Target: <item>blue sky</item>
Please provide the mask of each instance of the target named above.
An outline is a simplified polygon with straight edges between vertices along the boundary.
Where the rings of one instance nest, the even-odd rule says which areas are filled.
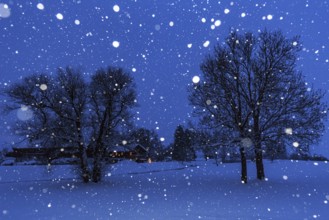
[[[241,31],[256,32],[265,28],[272,30],[281,29],[286,36],[300,35],[304,49],[300,53],[300,58],[297,68],[303,72],[307,81],[316,88],[328,90],[329,76],[329,1],[312,0],[274,1],[178,1],[129,0],[123,1],[72,0],[68,1],[30,1],[0,0],[0,87],[5,86],[35,72],[54,73],[57,67],[72,66],[82,68],[86,75],[93,73],[97,68],[110,65],[122,67],[131,72],[137,84],[139,108],[134,109],[136,116],[135,121],[140,126],[157,129],[159,136],[166,139],[165,143],[171,143],[174,130],[178,124],[184,124],[191,116],[191,108],[188,104],[186,88],[192,81],[193,76],[201,76],[199,65],[207,54],[211,53],[215,44],[222,43],[232,27]],[[0,143],[10,142],[8,127],[15,115],[0,117]],[[324,147],[328,145],[329,135],[327,131],[317,152],[329,155],[329,151]],[[328,94],[324,100],[329,101]]]

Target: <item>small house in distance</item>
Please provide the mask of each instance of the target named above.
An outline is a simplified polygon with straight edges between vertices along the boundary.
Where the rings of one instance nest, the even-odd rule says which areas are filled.
[[[147,149],[141,145],[139,144],[132,146],[124,145],[126,146],[119,146],[111,147],[107,150],[109,159],[113,159],[117,160],[128,159],[133,160],[137,162],[147,162],[149,159],[149,153]]]
[[[43,164],[48,163],[55,159],[64,158],[77,158],[78,156],[78,148],[74,147],[53,147],[49,148],[35,147],[27,147],[25,148],[15,148],[11,151],[6,154],[6,157],[11,157],[15,158],[15,161],[18,162],[35,161]]]
[[[14,161],[16,163],[31,164],[49,164],[47,163],[56,164],[65,164],[69,163],[71,164],[78,163],[79,153],[78,147],[53,147],[47,148],[37,147],[15,148],[11,151],[4,155],[9,158],[15,158]],[[127,159],[132,160],[138,162],[147,162],[149,159],[149,154],[148,150],[138,143],[137,145],[131,145],[108,147],[105,152],[104,158],[107,162],[111,163],[115,163],[121,160]],[[87,156],[91,159],[93,154],[92,150],[87,150]]]

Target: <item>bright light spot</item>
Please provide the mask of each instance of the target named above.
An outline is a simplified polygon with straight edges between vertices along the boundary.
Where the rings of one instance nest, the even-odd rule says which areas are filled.
[[[73,22],[77,25],[80,25],[80,21],[77,19]]]
[[[132,72],[136,72],[138,70],[136,68],[132,68]]]
[[[249,138],[243,138],[241,141],[242,146],[248,148],[252,146],[252,144],[253,144],[251,139]]]
[[[211,29],[214,30],[216,26],[215,25],[211,25]]]
[[[207,21],[205,20],[207,19],[203,18],[201,19],[202,23],[205,23]]]
[[[293,145],[295,148],[299,147],[299,143],[297,142],[293,142]]]
[[[316,49],[315,54],[318,54],[319,52],[319,50],[317,50]]]
[[[269,208],[266,209],[270,212],[272,210]]]
[[[267,18],[268,20],[272,20],[273,19],[273,15],[269,14],[268,16],[267,14]]]
[[[220,26],[221,25],[221,21],[220,20],[216,20],[214,24],[216,27]]]
[[[18,109],[17,114],[18,119],[24,121],[26,121],[32,118],[33,117],[33,113],[28,106],[22,105],[20,109]]]
[[[298,42],[294,41],[293,44],[293,46],[297,46],[298,44]]]
[[[314,165],[317,166],[320,164],[318,162],[314,162]]]
[[[7,210],[3,210],[2,212],[4,216],[5,215],[9,213],[8,212]]]
[[[229,9],[225,9],[224,12],[226,14],[230,13],[230,10]]]
[[[287,128],[286,127],[285,132],[287,135],[292,135],[293,133],[293,129],[291,128]]]
[[[246,13],[241,13],[241,17],[245,17],[246,15]]]
[[[288,178],[288,176],[284,175],[283,178],[285,180],[289,179]]]
[[[42,3],[38,3],[37,6],[38,9],[40,10],[44,10],[44,5]]]
[[[113,8],[114,13],[115,12],[119,12],[120,11],[120,7],[118,5],[114,5]]]
[[[203,47],[208,47],[210,43],[210,41],[206,41],[203,43]]]
[[[188,48],[192,48],[192,44],[190,43],[191,44],[187,44],[187,46]]]
[[[118,48],[120,46],[120,42],[116,41],[113,41],[112,44],[113,47]]]
[[[56,18],[59,20],[63,20],[64,17],[63,16],[61,13],[57,13],[59,14],[56,14]]]
[[[162,137],[160,139],[161,142],[165,141],[165,139],[166,138]]]
[[[0,18],[8,18],[11,14],[11,12],[9,6],[6,4],[0,4]]]
[[[174,22],[172,21],[171,21],[169,22],[169,26],[172,26],[170,27],[174,26]]]
[[[142,196],[142,194],[138,194],[138,197],[141,198]]]
[[[207,100],[206,103],[207,105],[211,105],[212,101],[211,103],[211,100]]]
[[[124,139],[122,142],[123,145],[126,145],[127,143],[126,139],[125,141]]]
[[[45,84],[41,84],[40,87],[40,89],[44,91],[47,90],[47,85]]]
[[[162,28],[161,27],[158,23],[156,26],[155,24],[155,30],[158,31]]]
[[[192,78],[192,82],[196,84],[200,82],[200,77],[199,76],[195,76]]]
[[[51,206],[52,206],[50,202],[47,206],[48,206],[49,209]]]

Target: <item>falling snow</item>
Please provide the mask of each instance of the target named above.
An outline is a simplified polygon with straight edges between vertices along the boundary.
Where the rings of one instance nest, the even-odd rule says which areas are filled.
[[[211,42],[207,40],[207,42],[206,40],[203,44],[203,47],[208,47],[210,43]]]
[[[310,1],[195,1],[136,1],[96,2],[75,0],[71,1],[0,1],[1,56],[0,63],[1,74],[0,89],[6,88],[30,74],[45,72],[51,75],[60,67],[71,66],[81,67],[84,75],[89,77],[97,68],[110,66],[121,67],[131,73],[135,81],[138,95],[134,102],[139,106],[131,112],[133,122],[139,127],[147,127],[158,132],[157,140],[169,148],[174,139],[174,131],[177,125],[194,122],[192,107],[188,105],[186,88],[190,85],[194,88],[206,85],[207,79],[201,75],[200,64],[214,49],[216,45],[223,45],[230,30],[236,30],[240,33],[280,29],[288,37],[301,36],[290,42],[300,53],[295,67],[304,74],[309,84],[303,85],[308,94],[319,88],[327,92],[329,81],[328,74],[329,68],[328,17],[329,5],[327,1],[314,2]],[[267,179],[257,182],[255,174],[249,167],[256,164],[248,160],[248,173],[252,181],[242,184],[239,179],[240,163],[223,163],[222,158],[204,160],[203,155],[195,161],[181,163],[171,162],[133,163],[129,161],[120,161],[104,171],[104,181],[95,188],[95,184],[86,185],[79,182],[78,178],[69,165],[15,166],[0,166],[0,219],[22,219],[28,216],[32,219],[47,219],[70,218],[76,215],[78,219],[216,219],[220,218],[245,219],[325,219],[328,215],[329,195],[326,185],[328,181],[328,163],[320,161],[283,160],[265,161]],[[33,112],[32,104],[19,104],[12,115],[0,115],[0,149],[27,145],[15,135],[22,131],[12,131],[16,121],[32,125],[39,112]],[[288,138],[286,149],[300,155],[306,144],[301,140],[298,126],[287,124],[274,133]],[[329,155],[328,144],[328,123],[326,123],[322,142],[315,146],[310,146],[310,155]],[[245,147],[247,154],[254,154],[253,140],[249,138],[239,138],[237,145]],[[54,85],[42,81],[33,87],[35,91],[46,94],[52,91]],[[215,97],[207,97],[201,102],[212,111],[220,111]],[[115,144],[129,148],[130,140],[120,138]],[[289,98],[287,93],[277,97],[281,103]],[[9,102],[6,97],[0,100],[0,107]],[[226,157],[234,157],[236,152],[228,153]],[[253,132],[253,128],[247,129],[246,134]],[[6,162],[0,156],[0,163]],[[324,100],[329,102],[326,94]],[[211,120],[216,120],[213,114]]]
[[[199,76],[195,76],[192,78],[192,82],[196,84],[199,83],[200,79],[200,77]]]
[[[120,11],[120,7],[118,5],[114,5],[113,8],[114,13],[115,12],[119,12]]]
[[[224,12],[225,14],[229,14],[230,12],[230,10],[229,9],[225,9]]]
[[[61,13],[57,13],[56,16],[57,19],[59,20],[63,20],[64,18],[64,17]]]
[[[38,9],[40,10],[44,10],[45,8],[43,4],[42,3],[38,3],[37,6]]]
[[[221,25],[221,21],[220,20],[216,20],[214,24],[216,27],[220,26]]]
[[[40,87],[41,90],[44,91],[48,89],[46,88],[48,88],[46,84],[41,84]]]
[[[113,41],[112,44],[113,47],[118,48],[120,46],[120,42],[118,41]]]
[[[8,5],[6,4],[0,3],[0,18],[6,18],[10,17],[11,13],[11,11]]]

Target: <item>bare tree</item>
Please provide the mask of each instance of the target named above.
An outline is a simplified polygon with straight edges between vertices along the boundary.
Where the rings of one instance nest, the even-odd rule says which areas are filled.
[[[85,117],[84,112],[86,105],[87,98],[86,91],[87,86],[79,70],[75,70],[68,67],[64,69],[59,68],[55,77],[43,74],[29,76],[23,79],[23,81],[12,85],[5,93],[13,100],[7,104],[7,110],[11,111],[18,109],[18,112],[30,112],[31,117],[23,118],[16,123],[15,129],[20,135],[25,136],[28,141],[34,145],[45,147],[52,147],[79,146],[81,173],[84,182],[88,182],[90,178],[87,163],[86,153],[84,143],[83,130]]]
[[[101,168],[102,156],[105,149],[105,145],[113,135],[115,129],[128,123],[131,116],[130,108],[136,105],[136,98],[135,85],[132,79],[128,73],[119,68],[114,68],[110,67],[107,69],[99,69],[92,77],[90,88],[90,111],[92,128],[93,132],[91,140],[92,140],[91,144],[94,150],[93,177],[92,176],[94,182],[100,181],[101,177]]]
[[[249,138],[254,148],[256,160],[257,178],[261,180],[265,178],[262,154],[263,154],[263,145],[279,138],[284,143],[294,142],[306,145],[316,143],[323,132],[327,106],[320,101],[325,93],[307,87],[302,75],[296,69],[297,54],[300,49],[299,36],[291,39],[286,39],[280,31],[270,32],[265,30],[256,37],[251,33],[239,34],[235,31],[231,32],[223,45],[216,46],[213,55],[209,55],[201,65],[201,69],[204,75],[204,81],[194,85],[190,88],[190,102],[195,108],[195,114],[201,117],[202,121],[211,127],[228,130],[232,136],[241,141],[240,147],[242,167],[242,181],[246,181],[245,148],[249,146]]]
[[[23,116],[16,123],[16,133],[26,138],[31,144],[43,147],[56,147],[77,146],[79,151],[79,156],[81,176],[84,182],[88,182],[92,178],[96,182],[100,181],[101,177],[101,165],[103,153],[107,144],[111,143],[111,139],[119,126],[124,126],[128,124],[130,116],[129,109],[135,105],[135,89],[133,81],[131,77],[121,69],[109,68],[106,70],[100,69],[93,75],[90,84],[87,83],[80,70],[68,67],[64,69],[59,68],[55,76],[43,74],[34,75],[23,78],[22,82],[16,83],[11,86],[4,92],[10,99],[6,107],[6,111],[18,110],[18,113],[22,112]],[[94,148],[94,165],[93,170],[89,170],[86,151],[88,147]]]
[[[84,133],[87,132],[87,119],[86,110],[88,99],[88,92],[87,90],[88,86],[85,81],[80,71],[68,67],[65,69],[58,68],[58,73],[56,79],[57,83],[57,87],[54,92],[55,92],[55,96],[53,100],[48,101],[53,104],[51,107],[59,118],[61,123],[62,139],[67,142],[71,145],[78,146],[81,171],[82,179],[83,177],[84,182],[88,182],[90,178],[90,172],[88,168],[87,156],[86,151],[86,143],[89,143],[85,138]]]

